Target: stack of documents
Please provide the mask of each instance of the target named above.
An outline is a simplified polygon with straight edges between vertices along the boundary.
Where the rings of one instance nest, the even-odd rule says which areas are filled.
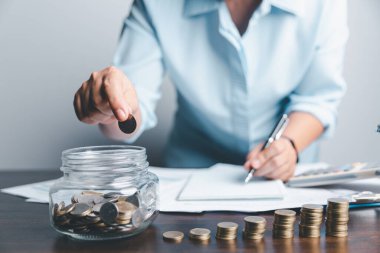
[[[355,192],[351,190],[345,190],[333,188],[291,188],[285,187],[281,181],[276,180],[254,179],[246,185],[244,181],[247,172],[240,166],[225,164],[219,164],[207,169],[178,169],[150,167],[150,170],[158,176],[160,180],[160,211],[165,212],[192,212],[215,211],[230,211],[253,212],[266,211],[284,208],[296,208],[306,203],[322,204],[326,204],[327,198],[349,195]],[[2,189],[3,192],[19,196],[26,197],[29,202],[49,203],[48,191],[54,180]],[[297,174],[306,170],[315,168],[315,165],[302,165],[297,168]],[[358,184],[357,181],[351,185]]]

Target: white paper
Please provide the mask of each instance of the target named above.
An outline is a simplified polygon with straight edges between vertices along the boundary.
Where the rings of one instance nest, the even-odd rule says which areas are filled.
[[[193,200],[231,200],[276,199],[283,199],[285,194],[285,188],[283,182],[280,180],[267,180],[263,178],[253,178],[249,183],[245,184],[244,181],[247,175],[247,171],[241,166],[226,164],[219,164],[211,168],[198,171],[200,172],[193,173],[189,180],[180,194],[178,200],[184,201]]]
[[[34,183],[18,186],[2,189],[1,191],[9,194],[23,197],[27,198],[29,202],[48,203],[49,203],[49,189],[51,185],[56,181],[54,180],[47,180],[49,181],[37,182],[39,183]]]
[[[198,213],[206,211],[227,211],[250,212],[258,212],[267,211],[284,208],[295,208],[300,207],[304,204],[309,203],[325,205],[328,198],[335,197],[348,194],[344,191],[336,192],[324,189],[296,188],[286,188],[285,198],[282,200],[240,200],[218,201],[178,201],[176,200],[173,192],[170,193],[172,197],[168,197],[161,201],[160,211],[165,212],[189,212]]]
[[[280,200],[232,200],[194,201],[178,201],[177,199],[185,184],[190,176],[195,173],[199,173],[200,169],[174,169],[151,167],[150,170],[158,176],[160,180],[159,190],[160,202],[160,211],[165,212],[180,212],[197,213],[205,211],[230,211],[253,212],[268,211],[283,208],[294,208],[299,207],[306,203],[325,204],[328,197],[347,196],[355,192],[369,189],[375,192],[380,192],[380,179],[368,179],[360,180],[346,184],[321,188],[286,188],[284,199]],[[49,188],[54,182],[54,180],[47,181],[2,189],[1,191],[10,194],[25,197],[29,202],[48,203],[49,198],[48,193]],[[314,163],[309,165],[301,165],[303,170],[316,168]]]

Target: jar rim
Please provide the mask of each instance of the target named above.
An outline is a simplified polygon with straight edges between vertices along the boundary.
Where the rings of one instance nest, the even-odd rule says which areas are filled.
[[[146,151],[144,147],[125,145],[106,145],[102,146],[91,146],[69,149],[62,152],[62,162],[61,171],[66,172],[110,172],[108,171],[117,172],[127,172],[145,170],[148,166]]]
[[[67,149],[62,152],[62,156],[74,155],[78,155],[85,154],[89,152],[102,154],[103,153],[108,155],[112,154],[109,152],[115,152],[115,154],[119,154],[125,152],[138,154],[139,153],[145,153],[146,151],[147,150],[143,147],[130,145],[104,145],[100,146],[89,146]]]

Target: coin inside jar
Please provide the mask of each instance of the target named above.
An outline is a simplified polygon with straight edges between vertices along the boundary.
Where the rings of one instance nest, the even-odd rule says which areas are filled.
[[[135,118],[130,114],[127,120],[122,122],[118,122],[119,129],[123,132],[127,134],[131,134],[132,133],[136,130],[137,124]]]
[[[115,204],[111,202],[106,202],[108,203],[105,203],[101,206],[99,214],[104,223],[109,224],[114,224],[118,215],[118,208]]]
[[[74,207],[70,213],[71,215],[76,216],[80,216],[78,217],[85,216],[90,213],[91,213],[91,207],[88,205],[84,203],[76,203],[78,204],[74,204]]]

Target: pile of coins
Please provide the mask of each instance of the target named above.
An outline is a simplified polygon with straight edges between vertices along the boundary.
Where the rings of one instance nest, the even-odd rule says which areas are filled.
[[[326,218],[326,233],[328,236],[341,237],[346,237],[348,234],[349,209],[349,200],[342,198],[329,198],[328,201],[327,211]]]
[[[294,223],[296,219],[296,212],[291,210],[276,210],[274,215],[273,232],[273,237],[278,238],[292,238],[294,234]]]
[[[216,239],[225,240],[232,240],[236,239],[237,235],[238,228],[238,224],[233,222],[220,222],[222,223],[218,223],[217,226]]]
[[[182,232],[178,231],[168,231],[163,233],[163,238],[165,241],[177,243],[181,242],[184,237],[184,234]]]
[[[54,204],[52,211],[52,219],[55,227],[60,230],[72,233],[87,234],[102,234],[112,232],[125,232],[133,230],[139,227],[144,219],[143,215],[139,209],[139,202],[136,195],[127,196],[117,192],[110,192],[105,194],[93,191],[84,191],[80,194],[72,196],[71,203],[66,205],[64,202]]]
[[[189,231],[189,238],[196,241],[206,241],[210,239],[211,235],[211,231],[209,229],[201,228],[194,228]]]
[[[302,206],[301,211],[301,220],[299,226],[299,235],[302,237],[320,237],[320,225],[322,224],[323,220],[323,206],[321,205],[310,204],[306,204]]]
[[[245,239],[254,240],[259,240],[263,238],[264,236],[265,229],[266,225],[266,219],[262,217],[256,216],[248,216],[244,218],[245,224],[245,228],[243,232],[243,235]]]

